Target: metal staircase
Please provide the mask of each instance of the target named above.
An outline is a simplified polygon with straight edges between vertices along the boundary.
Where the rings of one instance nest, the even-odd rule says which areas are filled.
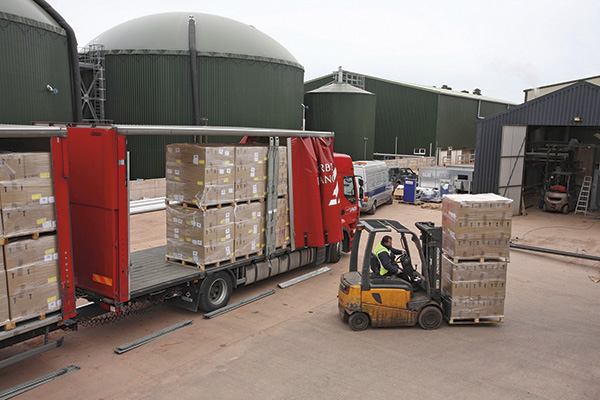
[[[585,214],[586,216],[587,212],[590,196],[590,192],[592,180],[592,176],[585,176],[583,181],[574,214],[576,214],[579,212]]]
[[[93,44],[88,47],[82,52],[80,52],[79,57],[80,72],[82,77],[81,82],[82,108],[84,120],[88,122],[104,123],[108,122],[105,118],[105,111],[104,106],[106,99],[105,74],[104,62],[105,56],[105,49],[103,45],[97,44]]]

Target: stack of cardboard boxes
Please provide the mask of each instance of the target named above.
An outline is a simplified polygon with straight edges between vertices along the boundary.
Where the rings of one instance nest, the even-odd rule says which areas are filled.
[[[2,236],[4,245],[0,250],[0,324],[13,323],[39,316],[60,309],[58,248],[56,235],[50,233],[56,230],[56,215],[54,201],[54,190],[52,176],[51,157],[49,153],[1,153],[0,158],[0,205],[2,217]],[[40,232],[48,233],[38,238]],[[36,240],[31,239],[33,233]]]
[[[235,152],[233,146],[218,146],[187,144],[173,144],[167,146],[166,183],[167,199],[197,205],[207,206],[220,204],[233,203],[235,198]]]
[[[167,147],[167,216],[167,254],[169,258],[182,260],[198,265],[210,264],[260,252],[265,247],[265,204],[263,200],[266,194],[267,170],[267,147],[254,145],[218,146],[186,144],[174,144]],[[289,244],[289,211],[287,199],[277,199],[277,248]],[[287,195],[287,152],[280,146],[279,155],[279,165],[278,195]]]
[[[473,319],[477,322],[480,318],[499,317],[504,316],[504,303],[506,287],[506,275],[509,253],[509,245],[511,233],[512,200],[493,194],[482,194],[478,195],[444,195],[442,206],[442,251],[442,292],[451,299],[449,320]]]

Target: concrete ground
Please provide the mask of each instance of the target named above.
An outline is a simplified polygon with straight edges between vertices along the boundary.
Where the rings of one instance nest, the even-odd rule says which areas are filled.
[[[77,332],[53,332],[52,339],[65,335],[64,346],[0,371],[0,390],[71,365],[80,366],[81,370],[30,391],[18,398],[145,399],[190,398],[230,399],[234,398],[293,399],[373,398],[476,399],[600,399],[600,283],[594,283],[589,277],[600,276],[600,263],[571,258],[512,250],[508,274],[504,323],[479,325],[444,325],[436,331],[424,331],[417,327],[353,331],[338,318],[336,297],[340,274],[348,270],[349,254],[327,273],[285,289],[276,288],[279,283],[317,268],[307,267],[237,290],[231,301],[236,301],[268,289],[276,289],[274,295],[210,320],[168,304],[151,313],[131,317],[108,325],[82,328]],[[521,243],[596,255],[600,254],[600,221],[597,217],[549,214],[530,209],[529,215],[514,217],[513,237]],[[164,243],[164,211],[132,217],[132,246],[134,250]],[[378,207],[376,217],[399,219],[405,226],[414,228],[414,222],[428,220],[441,224],[441,212],[403,204]],[[194,319],[190,326],[122,355],[114,354],[114,348],[186,319]],[[39,339],[0,351],[0,359],[40,344]]]

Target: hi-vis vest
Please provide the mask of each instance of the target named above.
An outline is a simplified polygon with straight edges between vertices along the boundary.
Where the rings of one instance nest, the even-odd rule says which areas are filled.
[[[390,257],[390,261],[391,259],[391,252],[384,246],[380,243],[375,247],[375,248],[373,252],[377,258],[379,262],[380,266],[380,275],[386,275],[388,272],[388,270],[384,268],[379,258],[379,254],[383,252],[387,252]]]

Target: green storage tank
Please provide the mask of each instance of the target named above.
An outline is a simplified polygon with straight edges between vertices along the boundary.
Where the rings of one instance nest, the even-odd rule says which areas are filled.
[[[73,122],[73,110],[71,80],[69,65],[68,41],[66,31],[43,9],[32,0],[1,0],[0,5],[0,89],[3,93],[0,97],[0,124],[29,124],[34,121],[46,121]]]
[[[373,154],[375,135],[376,96],[372,93],[343,82],[336,81],[306,93],[304,97],[304,104],[308,107],[306,111],[306,130],[331,131],[335,132],[334,151],[350,155],[353,160],[373,160]]]
[[[208,14],[173,12],[142,17],[121,24],[101,34],[91,42],[105,47],[106,102],[105,107],[106,118],[118,124],[192,125],[196,123],[194,116],[190,45],[195,39],[198,91],[197,102],[200,116],[210,126],[234,126],[297,129],[301,129],[304,69],[286,49],[273,39],[251,26],[230,19]],[[189,137],[130,137],[128,147],[131,153],[131,178],[149,178],[164,177],[164,148],[167,143],[186,141]],[[196,33],[190,36],[190,17]]]

